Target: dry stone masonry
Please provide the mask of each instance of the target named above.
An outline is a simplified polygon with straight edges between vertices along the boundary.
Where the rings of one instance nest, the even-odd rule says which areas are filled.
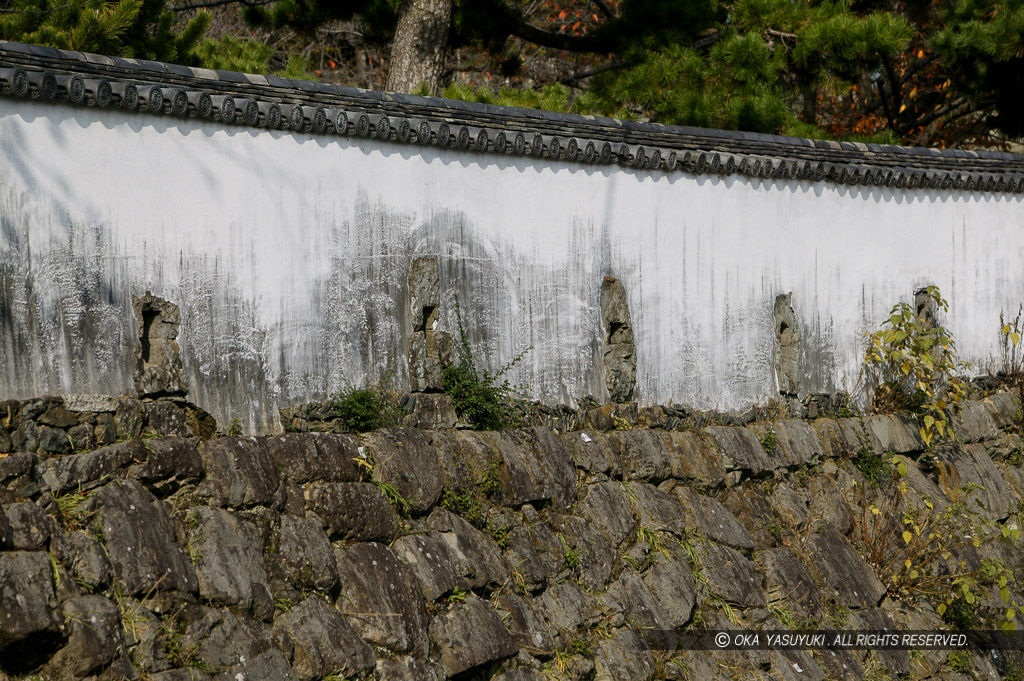
[[[113,410],[117,442],[97,442],[87,451],[43,447],[0,456],[0,673],[48,679],[260,680],[317,679],[548,681],[628,681],[755,678],[859,680],[882,670],[921,679],[962,680],[947,652],[728,652],[676,650],[680,636],[704,628],[940,629],[948,627],[930,601],[888,588],[887,575],[865,559],[863,533],[869,505],[884,503],[882,488],[869,484],[860,457],[894,457],[907,466],[908,493],[945,505],[968,484],[976,487],[980,507],[991,522],[1012,527],[1024,492],[1017,400],[1003,391],[965,405],[953,418],[963,444],[925,455],[914,418],[902,415],[757,421],[745,426],[707,425],[646,413],[627,422],[623,405],[592,409],[581,417],[590,427],[555,434],[548,426],[498,432],[402,428],[364,434],[296,433],[267,437],[201,437],[179,430],[139,439],[149,421]],[[112,405],[96,397],[3,404],[12,424],[82,422],[76,407],[91,406],[94,421]],[[1018,580],[1024,573],[1024,554],[1017,544],[994,542],[958,550],[958,558],[976,566],[998,557]],[[970,678],[1017,678],[1024,660],[1011,650],[999,657],[969,652]],[[994,591],[978,607],[978,614],[1002,607]],[[608,407],[621,415],[597,427]]]

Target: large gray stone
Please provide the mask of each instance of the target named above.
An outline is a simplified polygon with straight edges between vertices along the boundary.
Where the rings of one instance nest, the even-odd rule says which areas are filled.
[[[392,551],[407,565],[419,581],[423,595],[427,601],[434,601],[456,588],[461,578],[460,558],[449,545],[437,536],[417,534],[400,537],[391,546]]]
[[[374,459],[373,479],[394,485],[415,514],[427,513],[439,499],[443,485],[443,479],[436,449],[431,444],[429,439],[422,431],[410,428],[378,431],[367,435],[365,444]]]
[[[268,452],[281,475],[301,484],[314,481],[337,482],[354,482],[362,480],[362,471],[355,461],[359,456],[360,440],[349,435],[320,433],[289,433],[266,438],[265,443]]]
[[[561,547],[557,557],[561,568],[556,580],[564,576],[578,577],[580,584],[589,589],[600,590],[604,588],[620,563],[619,555],[605,536],[601,534],[589,518],[562,515],[552,517],[552,522],[557,530]]]
[[[820,531],[810,535],[806,543],[807,565],[813,573],[817,574],[819,583],[823,585],[826,597],[834,599],[837,604],[845,607],[864,608],[876,606],[885,594],[885,588],[878,579],[871,568],[844,537],[835,529],[825,525]]]
[[[574,636],[574,632],[587,628],[598,622],[601,617],[601,607],[595,597],[585,591],[576,582],[566,581],[550,586],[536,601],[551,631],[565,643]]]
[[[382,658],[378,659],[373,677],[374,681],[443,681],[448,677],[440,665],[434,662],[429,662],[406,655],[392,659]]]
[[[713,593],[729,603],[743,607],[766,607],[766,601],[762,587],[762,575],[751,561],[735,550],[718,544],[704,543],[696,546],[701,559],[701,569]]]
[[[586,486],[585,493],[573,510],[573,514],[585,519],[609,541],[612,547],[617,549],[634,533],[635,524],[628,483],[614,482],[603,482]]]
[[[11,546],[14,550],[31,551],[42,549],[50,538],[50,522],[39,506],[30,502],[16,502],[5,505],[4,512],[10,524],[10,532],[9,537]]]
[[[28,672],[36,665],[47,659],[60,642],[61,621],[57,614],[57,601],[51,576],[51,567],[46,552],[5,552],[0,554],[0,669],[16,673]]]
[[[363,641],[345,618],[333,607],[324,602],[319,596],[311,596],[275,619],[274,628],[285,632],[293,643],[292,668],[300,679],[318,679],[332,674],[345,678],[352,677],[375,667],[375,659],[372,649]]]
[[[709,426],[702,431],[719,449],[722,462],[727,471],[737,470],[754,477],[759,477],[772,470],[773,465],[755,434],[747,428],[718,426]]]
[[[144,422],[143,432],[148,435],[188,437],[194,434],[189,425],[188,411],[176,402],[165,400],[158,400],[154,401],[143,401],[141,405]]]
[[[168,437],[166,438],[154,438],[143,441],[142,453],[132,450],[137,462],[128,468],[128,475],[137,479],[161,494],[171,494],[182,485],[197,480],[204,472],[202,459],[193,440],[180,437]]]
[[[45,668],[48,676],[57,679],[78,679],[97,672],[111,663],[118,654],[124,650],[125,642],[121,624],[121,615],[117,605],[106,598],[94,594],[69,599],[62,604],[63,616],[69,630],[68,643],[54,655]]]
[[[174,541],[174,526],[163,505],[135,480],[108,483],[91,494],[85,503],[87,512],[95,512],[99,529],[116,575],[121,580],[127,594],[144,594],[154,590],[197,591],[198,581],[194,569],[186,554]]]
[[[624,479],[641,480],[656,483],[671,477],[673,472],[673,463],[665,441],[659,432],[643,429],[608,432],[605,437],[614,455],[619,461]]]
[[[394,652],[409,653],[421,659],[425,657],[429,648],[426,614],[418,583],[407,567],[386,547],[378,543],[363,543],[335,549],[342,589],[342,593],[336,604],[364,641]]]
[[[333,547],[323,530],[320,519],[292,515],[285,513],[280,517],[280,532],[277,550],[277,556],[273,557],[273,564],[267,566],[273,571],[280,570],[285,580],[295,588],[304,591],[318,591],[322,593],[335,593],[339,582]]]
[[[808,498],[808,516],[815,529],[818,523],[829,523],[842,534],[847,535],[853,530],[853,515],[834,477],[825,473],[821,473],[814,476],[808,481],[806,490]]]
[[[595,679],[603,681],[649,681],[653,678],[656,667],[650,651],[638,633],[629,628],[623,628],[616,631],[611,638],[600,641],[594,660],[596,675]]]
[[[798,556],[787,546],[760,552],[754,557],[765,575],[766,593],[770,604],[788,609],[797,617],[807,620],[818,615],[823,601],[821,591],[806,568],[800,561]]]
[[[680,546],[671,543],[667,548],[669,556],[659,556],[655,563],[641,575],[641,579],[658,601],[672,628],[679,628],[690,621],[696,604],[697,592],[693,572],[686,555]]]
[[[1020,394],[1015,391],[1000,391],[985,398],[982,403],[991,416],[996,427],[1002,429],[1020,425],[1018,416],[1021,412]]]
[[[954,466],[959,476],[959,485],[954,484],[954,487],[966,487],[973,483],[976,487],[971,495],[981,500],[986,513],[993,519],[1006,518],[1016,505],[1011,489],[995,466],[984,445],[978,444],[965,445],[959,452],[954,450],[942,456]]]
[[[240,617],[228,608],[215,609],[204,607],[190,606],[180,616],[185,627],[179,643],[175,642],[182,654],[186,655],[190,666],[209,668],[217,674],[216,681],[293,681],[296,677],[283,653],[273,642],[270,629],[257,620]]]
[[[464,602],[452,604],[431,618],[429,630],[431,640],[438,649],[445,672],[451,677],[515,655],[520,649],[506,629],[500,617],[492,604],[479,598],[469,593]]]
[[[329,536],[333,540],[341,539],[358,541],[393,540],[400,527],[400,517],[378,487],[370,483],[339,483],[317,482],[305,485],[304,494],[307,508],[323,519]]]
[[[111,565],[104,548],[97,539],[83,531],[56,531],[51,538],[51,550],[59,561],[69,569],[74,578],[87,588],[95,591],[110,583]]]
[[[669,458],[671,474],[675,479],[694,483],[703,487],[718,487],[724,482],[726,471],[716,448],[706,436],[696,433],[681,431],[671,431],[658,433],[664,442]]]
[[[647,483],[637,482],[625,483],[632,496],[636,500],[635,507],[637,519],[641,527],[649,530],[670,532],[681,537],[687,529],[684,514],[679,498],[659,488]],[[668,482],[665,486],[672,485]]]
[[[686,526],[694,528],[705,537],[740,550],[749,550],[754,548],[754,542],[750,535],[740,522],[730,513],[728,509],[715,499],[686,486],[677,486],[673,490],[679,501]]]
[[[975,443],[998,438],[1000,431],[985,404],[977,401],[966,401],[958,404],[950,410],[950,424],[953,428],[958,440],[964,443]]]
[[[204,494],[208,496],[212,505],[240,508],[260,505],[279,509],[283,501],[277,469],[262,440],[254,437],[226,437],[200,443],[199,450],[207,476],[201,487]]]
[[[748,426],[762,443],[766,442],[772,446],[772,451],[767,453],[775,468],[793,468],[807,464],[822,457],[824,452],[813,430],[804,420],[789,419],[780,421],[756,423]]]
[[[506,562],[521,576],[524,589],[534,592],[542,589],[560,573],[565,569],[564,548],[558,537],[547,523],[537,522],[529,525],[516,525],[511,528],[505,540],[504,555]],[[604,582],[606,578],[599,580]]]
[[[792,304],[792,292],[776,296],[773,311],[775,334],[775,351],[774,362],[779,394],[796,397],[800,390],[800,380],[802,375],[800,334],[797,319]]]
[[[508,573],[508,569],[497,545],[489,536],[478,530],[459,516],[439,507],[428,518],[431,535],[446,543],[457,562],[459,587],[463,589],[495,589],[504,583]]]
[[[675,626],[665,612],[660,601],[634,571],[626,570],[608,589],[603,599],[606,610],[619,611],[638,627],[647,644],[660,649],[670,650],[676,647],[676,636],[674,632]]]
[[[206,506],[191,508],[186,516],[187,539],[196,564],[200,596],[211,604],[238,606],[246,610],[251,610],[261,616],[268,616],[273,608],[273,599],[268,588],[266,571],[259,548],[260,541],[255,527],[223,509]]]
[[[131,464],[132,462],[145,460],[147,453],[141,440],[129,440],[83,454],[51,458],[40,464],[42,478],[49,486],[55,496],[63,494],[79,488],[86,490],[91,489],[104,482],[104,478]]]
[[[530,650],[536,654],[550,654],[554,649],[554,639],[534,599],[508,591],[495,595],[496,609],[519,648]]]
[[[882,453],[890,451],[899,454],[904,454],[923,451],[924,443],[920,436],[919,428],[910,415],[903,414],[890,414],[865,417],[863,420],[868,430],[878,441]]]

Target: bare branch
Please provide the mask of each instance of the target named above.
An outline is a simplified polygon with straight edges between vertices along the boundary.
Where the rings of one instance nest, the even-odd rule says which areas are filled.
[[[194,9],[207,8],[231,4],[241,4],[247,6],[256,6],[269,4],[275,0],[205,0],[207,1],[180,6],[170,8],[176,12],[184,11]]]
[[[598,74],[627,67],[627,64],[623,62],[613,62],[575,73],[559,80],[560,83],[567,84],[574,84],[585,79]]]

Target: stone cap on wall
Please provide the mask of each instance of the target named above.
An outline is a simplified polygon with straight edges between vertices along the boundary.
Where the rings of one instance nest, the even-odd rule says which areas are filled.
[[[202,69],[145,60],[113,57],[0,41],[0,96],[31,99],[185,118],[196,117],[225,124],[321,135],[355,136],[403,144],[439,146],[479,153],[545,158],[583,165],[620,165],[634,168],[701,175],[741,175],[753,178],[816,181],[848,185],[1024,193],[1024,155],[990,151],[946,150],[806,139],[754,133],[673,126],[366,90],[278,77]]]

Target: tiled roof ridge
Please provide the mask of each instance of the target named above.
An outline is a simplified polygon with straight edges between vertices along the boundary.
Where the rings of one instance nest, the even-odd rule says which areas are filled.
[[[804,139],[752,133],[665,125],[373,91],[277,77],[208,70],[158,62],[113,57],[0,41],[0,96],[30,98],[87,106],[112,107],[179,117],[197,117],[222,123],[326,135],[335,134],[369,137],[401,143],[443,146],[491,154],[538,156],[583,164],[614,164],[664,171],[680,170],[697,175],[742,175],[758,178],[824,181],[840,184],[1024,193],[1024,155],[990,151],[946,150]]]

